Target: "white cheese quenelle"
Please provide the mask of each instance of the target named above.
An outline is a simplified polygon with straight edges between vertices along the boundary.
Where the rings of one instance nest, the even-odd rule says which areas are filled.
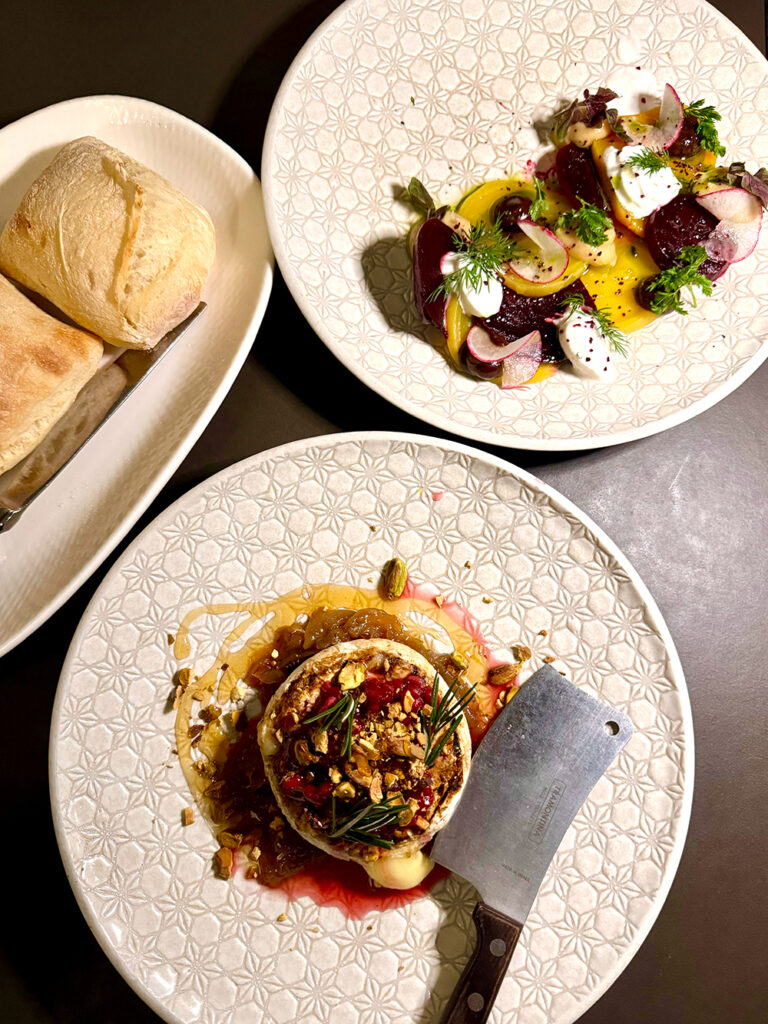
[[[559,342],[575,373],[584,378],[611,382],[616,377],[616,364],[609,340],[603,333],[595,319],[585,310],[577,310],[558,320],[557,325]]]
[[[608,146],[603,153],[604,166],[619,200],[628,213],[639,219],[649,216],[659,207],[668,203],[680,193],[681,185],[670,167],[663,167],[656,171],[650,172],[631,163],[633,157],[644,152],[646,147],[639,145],[627,145],[622,147]]]
[[[486,318],[498,313],[502,303],[503,295],[503,286],[499,278],[489,275],[482,283],[479,288],[475,289],[463,284],[459,287],[457,295],[462,311],[468,316]],[[441,262],[441,269],[444,274],[454,273],[467,264],[466,258],[457,253],[450,253],[444,256]]]

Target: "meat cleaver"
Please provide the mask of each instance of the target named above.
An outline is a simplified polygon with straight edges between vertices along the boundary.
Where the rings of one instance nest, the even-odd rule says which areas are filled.
[[[592,789],[634,732],[629,717],[580,690],[548,664],[532,675],[496,718],[472,759],[469,777],[455,814],[436,838],[431,858],[472,883],[480,897],[473,914],[477,935],[475,950],[449,1001],[441,1024],[481,1024],[487,1019],[543,877],[567,829]]]

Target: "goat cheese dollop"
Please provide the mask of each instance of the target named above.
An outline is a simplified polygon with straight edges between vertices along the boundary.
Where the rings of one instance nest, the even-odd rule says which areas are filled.
[[[604,164],[618,199],[629,214],[639,219],[649,216],[659,207],[668,203],[680,192],[681,186],[674,173],[670,167],[664,167],[657,171],[651,172],[630,164],[632,157],[643,152],[645,147],[638,145],[629,145],[622,147],[608,146],[603,153]]]
[[[458,299],[463,312],[468,316],[487,318],[497,313],[501,307],[503,295],[502,281],[492,274],[483,280],[478,290],[463,284],[458,288]],[[467,258],[457,253],[450,253],[444,256],[440,266],[444,274],[453,273],[467,264]]]
[[[608,338],[604,335],[595,319],[585,310],[575,310],[559,320],[557,324],[559,342],[575,373],[583,378],[606,381],[613,380],[616,375],[616,366]]]

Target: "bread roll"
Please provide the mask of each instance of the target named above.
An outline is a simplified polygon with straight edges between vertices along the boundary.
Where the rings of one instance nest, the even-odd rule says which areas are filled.
[[[51,301],[76,323],[115,345],[148,350],[196,308],[215,253],[214,229],[208,213],[155,172],[96,138],[85,137],[66,144],[32,185],[0,237],[0,270]]]
[[[103,351],[102,342],[94,336],[62,323],[43,312],[5,279],[0,276],[0,473],[12,467],[30,452],[72,404],[79,391],[95,372]]]

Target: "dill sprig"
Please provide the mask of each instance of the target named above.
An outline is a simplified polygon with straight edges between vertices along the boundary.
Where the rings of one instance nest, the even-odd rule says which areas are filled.
[[[721,116],[712,105],[705,105],[704,100],[697,100],[696,103],[684,106],[684,113],[696,119],[696,133],[702,147],[717,156],[723,156],[726,151],[725,147],[720,143],[717,128],[715,122],[720,121]]]
[[[529,216],[531,220],[536,221],[543,216],[546,199],[546,194],[542,183],[539,178],[534,176],[533,181],[536,195],[529,209]]]
[[[457,692],[457,678],[448,685],[447,692],[440,697],[437,672],[434,677],[430,698],[430,713],[427,717],[422,711],[420,715],[424,732],[427,738],[425,750],[424,763],[427,768],[432,767],[442,750],[457,730],[464,716],[464,711],[475,696],[476,685],[471,686],[461,697]]]
[[[601,332],[608,342],[611,349],[624,357],[627,357],[626,336],[620,329],[616,327],[607,311],[599,308],[592,308],[585,306],[583,298],[575,293],[563,298],[561,305],[567,310],[566,319],[570,318],[575,312],[580,311],[593,319]]]
[[[656,173],[660,171],[664,168],[670,166],[670,158],[666,151],[658,153],[648,148],[644,148],[641,152],[634,154],[628,161],[629,165],[645,171],[650,174]]]
[[[594,247],[606,242],[608,236],[607,232],[611,225],[610,217],[600,208],[579,198],[580,205],[579,209],[562,213],[556,223],[556,227],[574,231],[578,238],[583,242]]]
[[[651,296],[650,307],[651,311],[659,315],[671,311],[687,316],[688,310],[683,303],[682,294],[683,289],[688,291],[692,305],[696,307],[696,294],[693,289],[697,287],[707,296],[712,295],[712,282],[698,270],[707,258],[706,250],[700,245],[684,246],[673,266],[662,271],[648,282],[646,287]]]
[[[355,713],[359,699],[348,692],[344,692],[334,704],[315,715],[305,720],[304,724],[310,724],[314,722],[322,722],[324,728],[328,731],[340,730],[346,725],[341,751],[341,757],[347,757],[351,754],[352,734]]]
[[[444,295],[457,294],[461,288],[475,291],[480,289],[489,278],[499,276],[504,264],[521,254],[523,250],[503,231],[499,217],[492,226],[488,227],[481,223],[473,225],[468,236],[455,232],[453,239],[454,250],[460,258],[457,269],[448,274],[430,297],[434,299]]]
[[[401,812],[408,810],[409,804],[395,804],[389,798],[378,803],[365,801],[356,803],[343,815],[338,815],[336,798],[332,796],[331,811],[331,830],[328,835],[330,839],[343,838],[348,841],[388,849],[393,846],[393,841],[382,838],[376,834],[380,829],[397,821]]]

